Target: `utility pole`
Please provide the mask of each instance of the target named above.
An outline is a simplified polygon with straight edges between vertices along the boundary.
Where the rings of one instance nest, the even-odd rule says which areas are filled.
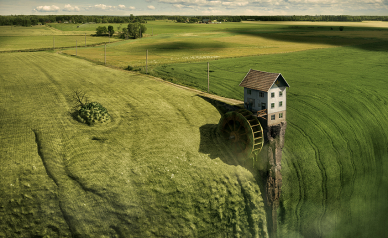
[[[152,28],[152,37],[153,35],[153,26]]]
[[[209,62],[207,62],[208,68],[208,94],[209,92]]]
[[[110,32],[109,34],[109,44],[110,42]]]
[[[53,35],[53,49],[55,52],[55,37]]]
[[[105,42],[105,47],[104,60],[105,66],[106,64],[106,44]]]
[[[76,41],[76,57],[77,55],[77,39]]]
[[[86,32],[85,34],[85,48],[86,46]]]
[[[148,74],[148,50],[147,48],[146,55],[146,74]]]

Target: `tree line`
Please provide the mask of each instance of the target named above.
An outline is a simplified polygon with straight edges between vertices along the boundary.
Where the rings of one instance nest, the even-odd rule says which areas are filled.
[[[90,22],[101,23],[133,23],[135,22],[146,23],[147,19],[151,19],[149,17],[135,16],[132,14],[129,16],[95,16],[73,15],[18,15],[4,16],[0,16],[0,25],[11,25],[28,26],[41,24],[44,25],[48,23],[63,23],[65,22],[77,24]]]
[[[221,22],[225,21],[229,22],[252,21],[345,21],[351,22],[358,21],[388,21],[388,16],[360,16],[338,15],[329,15],[311,16],[307,15],[303,16],[228,16],[168,16],[164,15],[146,16],[135,16],[132,14],[129,16],[97,16],[75,15],[20,15],[0,16],[0,25],[12,25],[27,26],[50,23],[63,23],[65,22],[77,24],[90,22],[101,23],[146,23],[147,21],[162,20],[173,20],[177,22],[197,22],[205,20],[203,19],[215,20]]]

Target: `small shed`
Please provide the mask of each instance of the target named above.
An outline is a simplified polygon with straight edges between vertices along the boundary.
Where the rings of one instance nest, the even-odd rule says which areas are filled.
[[[282,73],[272,73],[255,70],[250,69],[247,74],[241,82],[239,86],[244,87],[244,102],[245,108],[262,116],[265,115],[267,120],[267,126],[278,124],[283,121],[286,121],[286,89],[289,85],[281,74]]]

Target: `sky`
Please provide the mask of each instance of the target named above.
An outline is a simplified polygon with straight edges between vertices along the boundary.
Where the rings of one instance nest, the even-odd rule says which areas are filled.
[[[169,15],[388,15],[388,0],[112,0],[108,1],[102,0],[34,0],[30,1],[24,0],[0,0],[0,15],[107,15]]]

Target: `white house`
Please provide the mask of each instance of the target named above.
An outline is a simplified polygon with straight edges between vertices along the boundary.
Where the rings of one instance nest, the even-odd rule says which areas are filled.
[[[245,108],[251,111],[255,112],[266,109],[267,119],[267,126],[278,124],[283,121],[286,121],[286,88],[290,87],[284,78],[280,73],[272,73],[254,70],[250,69],[250,70],[241,82],[239,86],[244,87],[244,100]]]

